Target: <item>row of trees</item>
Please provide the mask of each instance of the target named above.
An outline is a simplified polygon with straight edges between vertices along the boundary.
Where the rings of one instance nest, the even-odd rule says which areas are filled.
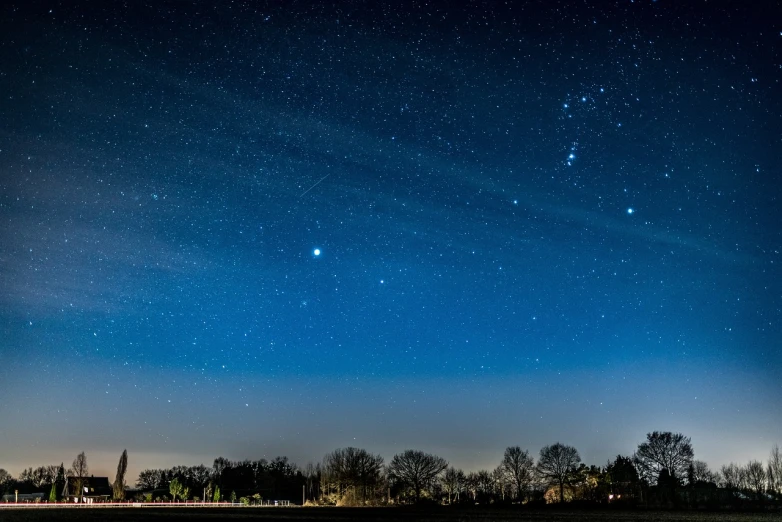
[[[0,493],[5,494],[13,492],[29,493],[45,491],[49,492],[48,500],[52,502],[59,501],[65,494],[78,497],[81,502],[84,496],[84,488],[88,483],[89,468],[85,452],[80,452],[74,460],[70,468],[66,469],[63,464],[43,466],[23,470],[16,479],[4,469],[0,469]],[[115,479],[112,485],[113,500],[124,500],[127,487],[125,480],[128,459],[127,450],[123,450],[119,462]],[[73,488],[68,488],[69,483]]]
[[[302,489],[306,480],[301,470],[286,457],[282,456],[269,461],[265,459],[255,460],[231,461],[223,457],[215,459],[211,468],[202,465],[194,466],[178,466],[167,469],[147,469],[140,472],[136,486],[143,491],[168,491],[172,498],[188,499],[192,496],[201,500],[222,500],[224,491],[232,496],[245,495],[249,498],[251,494],[256,493],[267,498],[286,499],[300,498]]]
[[[529,452],[516,445],[507,448],[499,465],[493,470],[483,470],[467,473],[453,467],[440,457],[412,450],[395,455],[387,466],[383,466],[383,457],[355,448],[338,449],[327,455],[322,464],[308,468],[307,483],[313,485],[312,496],[328,503],[359,504],[386,502],[393,498],[415,502],[428,498],[444,503],[545,502],[551,503],[578,500],[597,503],[619,502],[652,505],[722,505],[745,500],[768,500],[782,497],[782,462],[778,446],[773,447],[767,466],[754,460],[745,466],[734,464],[726,465],[718,472],[712,472],[704,462],[695,460],[691,440],[681,434],[652,432],[631,457],[618,456],[604,467],[586,466],[575,448],[559,443],[541,448],[537,462]]]
[[[762,499],[765,493],[782,494],[779,482],[782,470],[778,447],[773,448],[767,467],[756,461],[743,466],[733,464],[726,466],[719,472],[712,472],[704,462],[695,460],[690,438],[669,432],[652,432],[631,457],[618,456],[604,467],[588,466],[582,463],[578,450],[559,442],[542,448],[536,462],[530,452],[518,446],[507,447],[498,468],[467,473],[450,466],[441,457],[410,449],[398,454],[386,465],[383,457],[358,448],[341,448],[327,454],[320,463],[308,465],[302,469],[288,463],[286,459],[232,462],[222,458],[216,459],[211,469],[203,466],[173,468],[169,470],[146,470],[139,475],[138,486],[149,489],[163,488],[175,478],[195,490],[202,487],[209,492],[221,485],[225,491],[262,492],[268,497],[296,499],[304,485],[306,499],[315,502],[345,505],[381,504],[396,500],[414,502],[429,499],[450,503],[528,502],[532,501],[559,502],[577,500],[603,503],[616,500],[652,504],[675,504],[685,501],[691,504],[708,497],[719,503],[729,497]],[[277,483],[287,484],[282,488],[274,488]],[[716,492],[722,488],[722,499]]]
[[[135,485],[150,496],[155,491],[170,494],[172,499],[222,500],[224,492],[230,491],[233,500],[236,496],[298,500],[302,494],[311,502],[344,505],[362,505],[395,502],[420,502],[426,499],[443,503],[562,502],[577,500],[600,503],[619,502],[653,505],[679,505],[722,504],[738,501],[765,501],[782,498],[782,457],[778,446],[774,446],[767,463],[752,461],[745,465],[729,464],[714,472],[702,461],[695,460],[691,440],[680,433],[649,432],[632,457],[618,456],[604,467],[585,465],[574,447],[557,442],[541,449],[536,462],[530,452],[518,446],[508,447],[496,469],[466,473],[449,465],[443,458],[417,450],[407,450],[395,455],[386,466],[383,457],[358,448],[340,448],[326,455],[321,462],[300,468],[286,459],[230,461],[222,457],[215,459],[211,468],[202,465],[143,470]],[[25,469],[16,479],[0,468],[0,490],[51,490],[50,499],[54,500],[71,476],[75,491],[81,492],[88,473],[86,454],[80,453],[67,471],[63,465]],[[122,501],[126,493],[127,450],[122,452],[113,484],[113,499]]]

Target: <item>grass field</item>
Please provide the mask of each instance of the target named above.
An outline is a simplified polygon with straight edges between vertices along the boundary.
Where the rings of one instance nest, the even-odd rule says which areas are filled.
[[[747,522],[782,521],[782,513],[704,513],[670,512],[557,511],[553,510],[527,511],[504,509],[464,509],[366,508],[165,508],[137,508],[109,509],[92,507],[88,508],[30,509],[0,509],[0,521],[9,522],[56,520],[69,521],[94,521],[117,520],[123,522],[130,522],[138,520],[237,520],[275,520],[295,522],[341,522],[345,521],[392,522],[412,521],[433,522],[496,522],[526,521],[535,522],[550,521],[619,522],[642,521],[677,522]]]

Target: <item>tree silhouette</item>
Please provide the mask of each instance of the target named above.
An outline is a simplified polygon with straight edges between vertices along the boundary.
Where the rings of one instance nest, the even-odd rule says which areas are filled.
[[[775,493],[778,494],[782,493],[782,455],[778,445],[774,445],[770,454],[767,466],[768,484],[769,488]]]
[[[693,460],[688,470],[688,482],[692,485],[699,483],[716,483],[718,479],[715,473],[711,471],[705,462],[698,460]]]
[[[441,481],[448,496],[448,502],[450,505],[453,500],[459,501],[459,495],[465,483],[465,475],[463,471],[459,469],[458,470],[452,467],[447,467]]]
[[[631,458],[618,455],[614,461],[607,466],[606,471],[608,475],[611,486],[612,493],[620,495],[635,494],[635,489],[639,482],[639,476]]]
[[[67,479],[66,476],[66,472],[64,467],[64,463],[61,462],[60,466],[58,468],[55,480],[57,487],[57,491],[62,491],[63,488]]]
[[[417,450],[407,450],[402,453],[395,455],[392,459],[388,467],[388,471],[390,478],[400,484],[405,485],[413,489],[415,502],[420,502],[421,492],[424,488],[429,486],[437,475],[447,468],[448,464],[446,460],[440,457]]]
[[[83,502],[84,485],[88,472],[87,458],[84,452],[81,452],[72,463],[71,470],[73,475],[76,479],[76,486],[78,490],[79,502]]]
[[[383,457],[379,455],[374,455],[362,449],[349,447],[335,450],[324,457],[323,462],[323,469],[324,479],[331,485],[336,486],[338,494],[344,496],[349,490],[363,501],[370,493],[374,494],[382,479]]]
[[[126,448],[121,455],[117,468],[117,472],[113,486],[113,499],[119,501],[124,500],[125,494],[125,476],[127,469],[128,455]]]
[[[664,469],[673,481],[678,481],[685,477],[694,455],[690,439],[679,433],[659,432],[647,433],[647,440],[639,445],[633,459],[640,472],[641,476],[650,483],[655,483]]]
[[[745,469],[747,486],[755,496],[756,499],[760,499],[766,488],[766,480],[767,476],[763,465],[760,461],[752,460],[747,465]]]
[[[306,481],[306,488],[307,498],[311,499],[315,499],[319,497],[321,490],[321,486],[323,482],[323,471],[320,463],[314,464],[310,462],[305,468],[303,473]]]
[[[501,464],[502,469],[512,481],[516,490],[517,500],[521,501],[523,493],[529,486],[532,482],[534,471],[534,463],[532,458],[526,450],[522,450],[519,446],[507,447]]]
[[[215,481],[218,485],[222,485],[222,478],[223,474],[226,469],[231,467],[230,461],[223,457],[219,457],[214,460],[213,465],[213,476]]]
[[[140,472],[136,484],[139,489],[156,489],[164,485],[164,482],[162,474],[162,470],[153,470],[147,469]]]
[[[730,464],[722,466],[720,474],[721,474],[721,478],[720,482],[722,487],[729,490],[734,491],[745,487],[745,475],[740,465],[731,462]]]
[[[477,483],[477,491],[481,502],[487,501],[488,497],[491,493],[493,489],[494,482],[492,477],[490,473],[486,470],[479,470],[476,474],[475,478]]]
[[[544,478],[559,485],[559,494],[560,502],[564,502],[564,486],[568,481],[570,477],[576,470],[581,460],[577,450],[573,447],[565,445],[558,442],[553,445],[542,448],[540,454],[537,470],[543,478]]]
[[[506,496],[510,498],[513,493],[514,486],[511,477],[503,467],[501,463],[491,472],[495,495],[498,495],[503,502],[506,500]]]

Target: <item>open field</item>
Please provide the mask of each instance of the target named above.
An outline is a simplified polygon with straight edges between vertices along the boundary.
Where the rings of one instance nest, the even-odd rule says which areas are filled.
[[[412,521],[435,522],[495,522],[528,521],[532,522],[591,521],[625,522],[636,521],[683,522],[733,522],[782,521],[782,513],[705,513],[671,512],[558,511],[554,510],[524,511],[506,509],[370,508],[149,508],[109,508],[91,507],[86,508],[27,509],[0,509],[0,518],[5,522],[34,522],[48,520],[79,521],[93,521],[116,520],[127,522],[139,520],[251,520],[276,520],[296,522],[337,522],[348,521],[391,522]]]

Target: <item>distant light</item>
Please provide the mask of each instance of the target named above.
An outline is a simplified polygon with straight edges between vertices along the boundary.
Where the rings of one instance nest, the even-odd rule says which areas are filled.
[[[633,208],[631,207],[627,209],[627,213],[629,214],[633,214],[635,212]]]
[[[317,248],[315,248],[313,252],[314,256],[316,256],[316,257],[321,255],[321,250]]]
[[[568,159],[572,160],[575,159],[575,156],[572,152],[570,155],[569,153]]]

